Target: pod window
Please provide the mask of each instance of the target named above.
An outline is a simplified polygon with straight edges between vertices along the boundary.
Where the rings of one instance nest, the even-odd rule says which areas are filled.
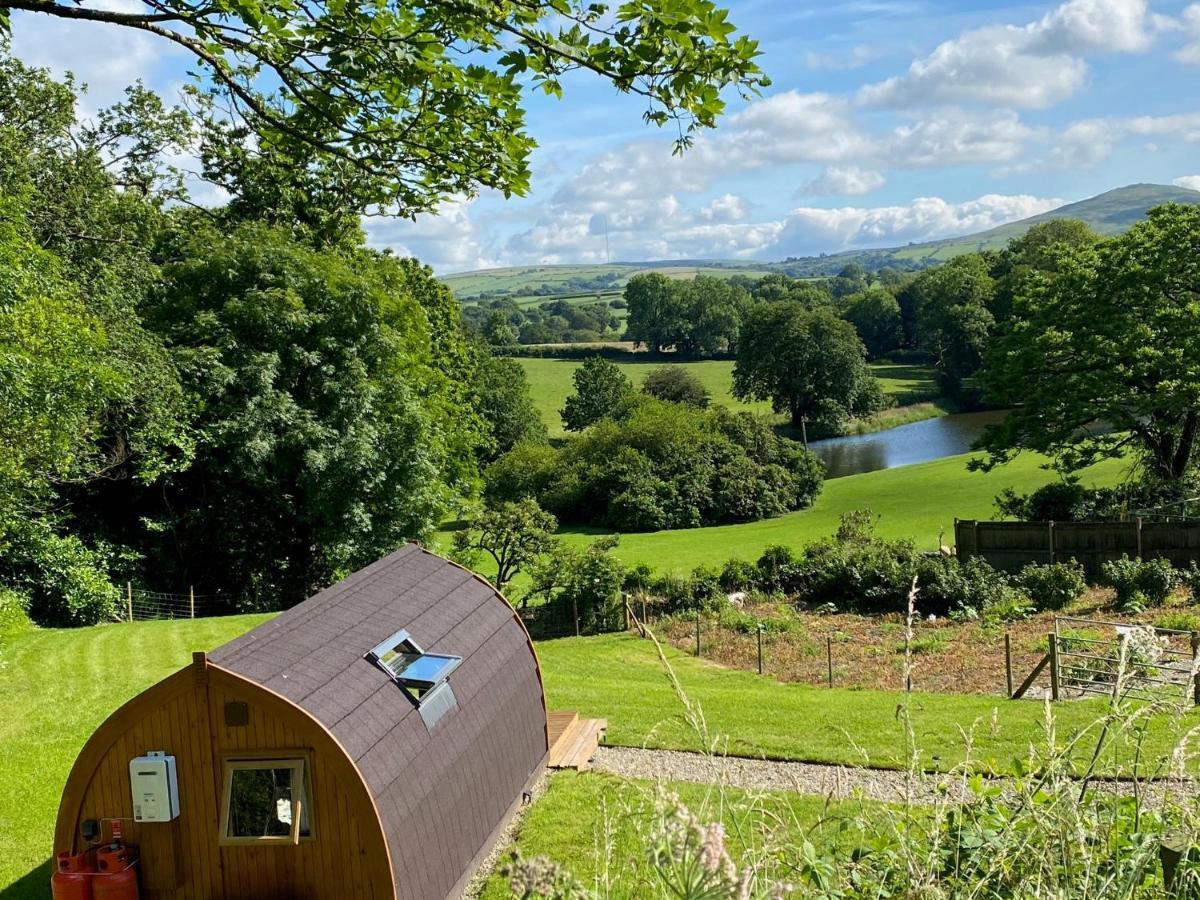
[[[303,757],[262,759],[225,759],[220,828],[220,844],[225,845],[298,844],[301,839],[310,837],[308,775],[306,761]]]
[[[366,656],[409,693],[418,703],[442,684],[461,662],[461,656],[423,652],[405,629],[397,632],[371,650]]]

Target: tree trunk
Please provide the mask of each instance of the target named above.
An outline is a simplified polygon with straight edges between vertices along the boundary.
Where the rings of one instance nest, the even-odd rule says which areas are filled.
[[[1194,448],[1198,422],[1197,417],[1197,411],[1192,409],[1185,416],[1179,443],[1173,458],[1171,467],[1172,473],[1172,479],[1180,479],[1186,475],[1188,467]]]

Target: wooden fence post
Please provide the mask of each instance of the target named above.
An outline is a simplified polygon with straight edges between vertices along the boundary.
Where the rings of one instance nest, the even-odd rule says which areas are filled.
[[[1143,554],[1142,517],[1138,516],[1136,519],[1136,549],[1137,551],[1136,558],[1141,561]]]
[[[695,631],[696,641],[696,651],[695,653],[696,657],[700,657],[701,653],[701,612],[697,609],[696,618],[696,627]]]
[[[1191,647],[1193,658],[1193,667],[1195,667],[1197,654],[1200,653],[1200,632],[1194,631],[1191,634]],[[1200,706],[1200,671],[1193,676],[1193,700],[1195,705]]]
[[[762,643],[763,627],[761,623],[757,626],[757,652],[758,672],[759,676],[763,674],[763,660]]]
[[[191,619],[195,619],[195,603],[194,586],[189,586],[189,610]]]
[[[1052,520],[1048,522],[1048,538],[1049,562],[1052,566],[1055,561],[1055,549],[1054,545],[1055,541],[1054,521]]]
[[[827,671],[828,687],[833,688],[833,673],[832,650],[832,636],[827,634]]]
[[[132,588],[131,581],[127,581],[127,618],[131,623],[133,620],[133,611]]]
[[[1049,649],[1048,653],[1051,670],[1051,699],[1055,701],[1059,700],[1060,689],[1059,672],[1058,645],[1058,638],[1055,632],[1048,633],[1048,645]]]
[[[578,610],[578,602],[577,598],[573,598],[573,605],[574,627],[576,637],[580,637],[580,622]]]
[[[1004,637],[1005,657],[1006,675],[1007,695],[1011,700],[1014,688],[1013,683],[1013,676],[1011,652],[1011,638],[1010,633],[1006,632]]]

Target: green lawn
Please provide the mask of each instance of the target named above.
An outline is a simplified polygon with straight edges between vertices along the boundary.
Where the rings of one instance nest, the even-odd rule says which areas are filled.
[[[735,755],[890,768],[905,767],[907,753],[902,720],[898,714],[907,696],[899,692],[819,688],[807,684],[781,683],[751,672],[723,668],[666,646],[662,649],[687,697],[703,712],[704,732],[690,722],[652,642],[627,634],[539,642],[537,646],[551,708],[576,710],[582,715],[608,719],[610,744],[700,750],[707,746]],[[948,768],[967,759],[962,733],[976,727],[972,764],[981,770],[1010,771],[1014,760],[1026,757],[1032,743],[1043,744],[1044,705],[1033,701],[1007,701],[998,696],[913,693],[907,699],[922,768]],[[1060,744],[1095,720],[1106,704],[1099,699],[1058,704],[1054,709]],[[1175,744],[1174,726],[1162,719],[1154,723],[1142,764],[1149,767]],[[1120,741],[1120,758],[1105,757],[1104,768],[1114,771],[1130,759],[1128,746]],[[1200,724],[1200,713],[1192,713],[1176,724],[1184,728]]]
[[[914,465],[828,480],[813,507],[779,517],[743,524],[622,535],[616,554],[629,564],[645,563],[657,570],[687,572],[699,565],[719,565],[732,556],[754,561],[767,545],[784,544],[797,548],[834,533],[841,513],[867,507],[877,516],[877,533],[888,538],[913,538],[921,549],[935,549],[940,531],[947,543],[953,543],[953,519],[994,518],[994,497],[1007,486],[1026,493],[1056,477],[1039,466],[1043,460],[1028,454],[987,474],[967,471],[968,454]],[[1125,466],[1119,460],[1099,464],[1083,474],[1084,483],[1113,484],[1121,479]],[[566,530],[567,540],[575,542],[593,541],[596,531]]]
[[[264,620],[266,616],[237,616],[228,618],[119,624],[72,630],[34,630],[0,641],[0,697],[4,697],[0,729],[0,844],[0,894],[7,900],[48,897],[49,869],[42,864],[50,857],[55,815],[66,777],[82,745],[104,718],[128,699],[189,662],[192,651],[213,649]]]
[[[539,358],[518,358],[529,380],[532,396],[541,416],[552,436],[564,435],[560,412],[567,398],[574,390],[572,375],[582,361],[569,359]],[[911,364],[880,363],[872,366],[873,373],[880,379],[884,392],[902,406],[936,398],[937,392],[930,367]],[[741,403],[732,396],[733,360],[703,360],[667,364],[681,366],[694,373],[710,392],[713,402],[737,409],[748,409],[758,413],[771,414],[771,404],[766,402]],[[648,371],[664,364],[662,359],[635,359],[616,362],[636,386],[640,386]]]
[[[595,887],[597,896],[631,898],[651,894],[639,878],[646,873],[648,839],[645,834],[658,820],[654,782],[622,779],[595,772],[580,774],[568,771],[554,775],[545,793],[526,814],[515,844],[525,859],[544,857],[563,866],[587,887]],[[776,844],[792,839],[810,841],[817,849],[850,843],[859,833],[864,811],[874,804],[853,802],[827,804],[822,798],[786,793],[750,793],[730,788],[713,788],[687,783],[669,783],[664,786],[704,822],[720,820],[725,824],[728,847],[736,860],[746,848],[761,845],[763,822],[773,822],[771,841]],[[485,900],[509,899],[509,879],[497,873],[489,879],[481,896]]]
[[[0,695],[5,697],[5,714],[0,723],[0,858],[0,893],[5,899],[46,897],[54,817],[64,781],[78,751],[103,718],[130,697],[189,662],[191,651],[216,647],[264,620],[266,616],[238,616],[219,619],[110,625],[70,630],[35,630],[9,638],[0,647]],[[833,690],[776,682],[751,673],[723,669],[669,648],[665,651],[685,693],[702,708],[710,741],[734,754],[853,764],[900,766],[904,757],[903,732],[896,712],[906,702],[903,693]],[[682,714],[683,708],[651,643],[628,634],[543,642],[538,645],[550,707],[608,718],[610,743],[697,750],[704,743]],[[959,729],[979,724],[975,758],[981,766],[1007,770],[1042,734],[1043,706],[1034,702],[1007,702],[994,697],[912,694],[910,708],[924,765],[945,767],[964,758]],[[1102,702],[1065,703],[1056,708],[1060,742],[1093,719]],[[1164,724],[1155,725],[1144,766],[1172,742]],[[1200,716],[1186,715],[1178,727],[1196,726]]]

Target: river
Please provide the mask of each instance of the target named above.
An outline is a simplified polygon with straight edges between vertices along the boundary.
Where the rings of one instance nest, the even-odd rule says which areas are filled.
[[[809,447],[825,462],[827,478],[833,478],[939,459],[968,452],[987,425],[1001,421],[1005,415],[1005,411],[983,411],[942,416],[869,434],[845,436],[810,442]]]

